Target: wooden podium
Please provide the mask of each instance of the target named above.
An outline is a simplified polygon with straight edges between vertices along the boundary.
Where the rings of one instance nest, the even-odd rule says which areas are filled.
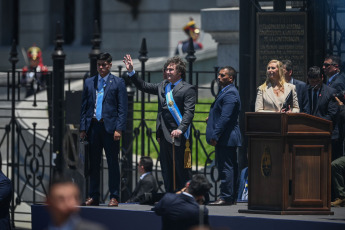
[[[246,124],[245,131],[248,138],[248,151],[249,163],[248,186],[249,190],[248,199],[248,209],[244,210],[238,212],[255,213],[280,214],[282,215],[291,214],[314,214],[329,215],[334,213],[330,211],[331,191],[331,182],[330,178],[331,174],[331,142],[332,122],[311,115],[300,113],[296,114],[266,113],[247,113],[245,118]]]

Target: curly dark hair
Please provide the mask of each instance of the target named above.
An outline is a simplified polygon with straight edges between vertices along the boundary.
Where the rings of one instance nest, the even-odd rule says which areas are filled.
[[[176,66],[176,68],[177,72],[181,74],[181,77],[184,81],[186,77],[186,64],[179,56],[175,56],[173,57],[168,59],[164,65],[164,67],[166,67],[171,64],[175,64]]]

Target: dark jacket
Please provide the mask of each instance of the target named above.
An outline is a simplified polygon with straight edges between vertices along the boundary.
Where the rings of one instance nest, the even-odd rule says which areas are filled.
[[[186,132],[193,119],[194,115],[196,99],[196,87],[182,80],[173,90],[173,97],[176,104],[179,109],[182,116],[182,122],[178,125],[169,110],[166,101],[165,91],[165,87],[169,84],[169,80],[165,80],[159,83],[151,83],[145,82],[135,74],[131,78],[132,81],[138,89],[150,94],[158,95],[158,110],[156,127],[157,131],[157,138],[159,138],[163,135],[166,140],[170,143],[172,143],[171,132],[176,129],[181,130],[183,134]],[[180,146],[182,135],[180,137],[175,139],[175,145]]]
[[[305,82],[300,81],[295,79],[293,79],[293,83],[296,87],[296,91],[298,99],[298,102],[300,110],[301,113],[305,113],[309,114],[310,113],[309,108],[308,88]]]
[[[235,86],[231,84],[216,98],[214,103],[211,106],[207,123],[206,132],[206,139],[209,144],[211,139],[217,140],[217,146],[241,146],[241,134],[238,122],[238,118],[241,108],[241,104],[239,94]]]
[[[5,176],[1,170],[0,171],[0,229],[3,230],[7,230],[11,229],[9,212],[12,195],[12,188],[11,181]]]
[[[113,133],[117,130],[126,130],[127,109],[128,111],[127,98],[127,93],[124,80],[111,74],[108,77],[104,91],[102,106],[102,115],[104,122],[105,129],[109,133]],[[96,100],[96,92],[98,80],[98,75],[93,77],[92,77],[85,80],[84,88],[82,96],[81,112],[80,119],[80,131],[88,131],[90,127],[91,121],[94,115],[94,112]]]
[[[179,194],[167,193],[155,206],[153,209],[158,216],[162,216],[162,230],[186,230],[193,226],[199,225],[200,221],[199,216],[200,209],[198,204],[193,197],[188,196],[184,194]],[[209,225],[208,216],[208,209],[204,206],[204,212],[203,221],[204,225]]]
[[[139,181],[133,192],[131,196],[127,202],[138,202],[142,201],[143,197],[142,196],[146,193],[157,193],[158,189],[158,185],[156,181],[156,180],[152,174],[153,173],[148,173],[143,179],[139,180]]]
[[[334,139],[338,138],[339,134],[338,127],[337,128],[338,111],[339,111],[337,103],[334,98],[333,96],[336,91],[336,90],[324,84],[323,83],[319,92],[317,102],[316,109],[312,110],[312,91],[310,88],[308,91],[310,106],[310,114],[319,117],[333,122],[333,125],[334,129],[332,133],[332,139]]]
[[[334,77],[330,83],[329,82],[328,86],[335,89],[337,93],[345,90],[345,77],[343,73],[339,73],[338,75],[334,76]]]

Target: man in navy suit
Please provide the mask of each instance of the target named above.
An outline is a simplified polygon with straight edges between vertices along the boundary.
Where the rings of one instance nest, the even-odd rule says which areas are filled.
[[[308,76],[309,88],[308,93],[310,105],[310,114],[333,122],[334,129],[332,133],[332,161],[334,156],[336,149],[333,148],[334,141],[338,139],[339,134],[338,131],[335,131],[336,127],[336,121],[338,114],[338,106],[333,96],[336,92],[336,90],[322,83],[323,80],[321,74],[320,67],[314,66],[309,68],[308,72]]]
[[[124,80],[111,74],[110,71],[112,64],[112,56],[108,53],[102,53],[98,55],[97,66],[98,75],[85,80],[84,88],[82,98],[80,125],[80,139],[87,137],[90,147],[89,159],[90,163],[90,183],[89,198],[86,200],[85,205],[99,205],[100,189],[100,167],[102,156],[102,151],[104,147],[107,160],[109,176],[109,183],[110,201],[108,206],[118,206],[119,191],[120,183],[120,176],[118,160],[120,141],[122,135],[122,131],[126,129],[127,109],[127,94]]]
[[[218,80],[221,90],[218,94],[215,100],[211,106],[208,118],[206,119],[207,123],[206,132],[206,139],[209,144],[215,147],[215,162],[218,169],[219,177],[221,182],[220,187],[220,198],[209,205],[230,205],[234,204],[237,198],[237,183],[238,175],[237,152],[237,147],[241,145],[241,135],[238,122],[238,118],[241,108],[240,97],[238,91],[234,85],[234,83],[237,74],[234,68],[227,66],[220,69],[218,76]]]
[[[191,181],[186,191],[179,194],[170,193],[166,193],[164,197],[158,202],[152,210],[158,215],[162,217],[162,229],[167,230],[177,230],[175,229],[184,230],[191,229],[191,227],[201,225],[209,225],[208,216],[208,209],[203,206],[199,206],[203,201],[205,196],[211,188],[211,184],[210,184],[205,176],[201,174],[197,174],[193,176]],[[200,215],[201,212],[204,215]]]
[[[9,212],[12,195],[12,188],[11,181],[3,174],[2,169],[2,163],[1,152],[0,155],[0,229],[3,230],[9,230],[11,229],[10,220],[10,216]]]
[[[339,93],[345,90],[345,78],[344,74],[340,72],[340,69],[341,61],[339,56],[330,55],[325,58],[322,69],[324,74],[327,78],[327,86],[328,86],[335,89],[336,93]],[[332,138],[332,160],[334,160],[342,156],[343,156],[343,149],[344,131],[345,129],[344,124],[340,123],[339,119],[336,119],[336,126],[334,130],[335,135],[339,136],[336,140]]]
[[[324,74],[327,78],[327,86],[328,86],[335,89],[337,93],[345,90],[345,78],[344,74],[340,72],[340,68],[341,62],[340,58],[338,56],[330,55],[325,58],[322,69]]]
[[[293,68],[292,63],[290,60],[284,60],[282,61],[283,65],[283,70],[286,82],[289,83],[290,83],[296,86],[296,90],[298,101],[299,106],[300,108],[300,112],[309,114],[310,113],[309,109],[308,94],[308,89],[305,82],[297,80],[292,77],[293,72]]]

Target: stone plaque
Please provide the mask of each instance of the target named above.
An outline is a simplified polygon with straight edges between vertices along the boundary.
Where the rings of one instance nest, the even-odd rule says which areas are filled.
[[[269,61],[273,59],[276,59],[281,61],[287,59],[291,60],[293,64],[293,76],[294,78],[305,82],[306,78],[307,68],[307,18],[305,12],[265,12],[263,13],[257,13],[256,42],[256,86],[262,85],[266,78],[266,68]]]

